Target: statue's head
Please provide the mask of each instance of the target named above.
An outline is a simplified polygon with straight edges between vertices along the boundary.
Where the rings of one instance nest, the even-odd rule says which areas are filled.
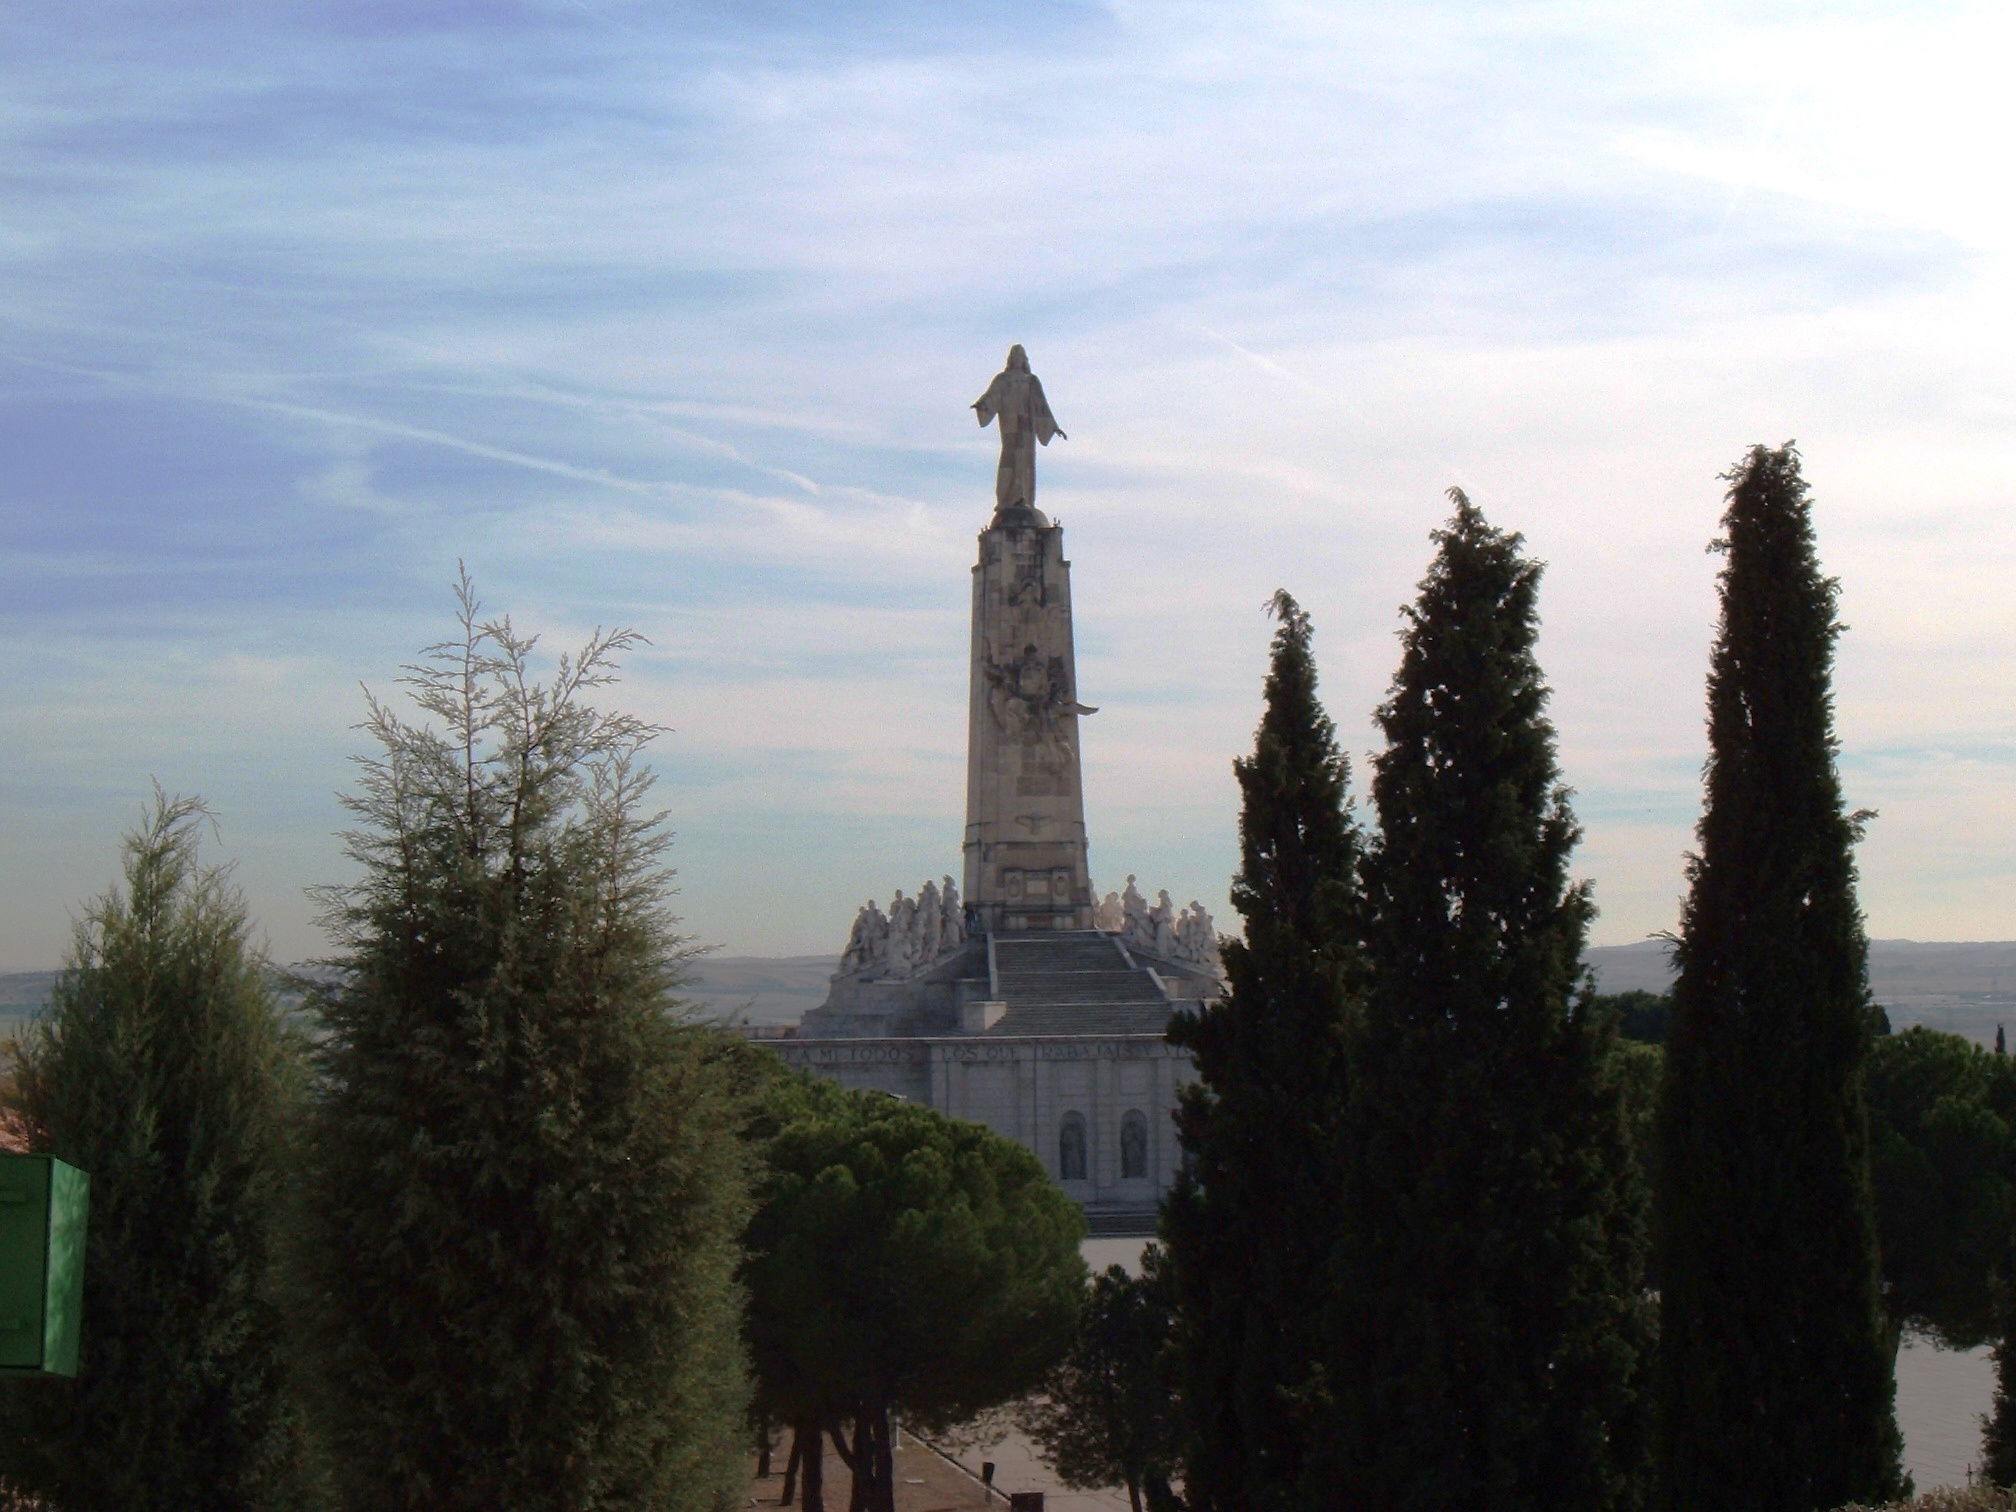
[[[1007,370],[1026,374],[1030,369],[1027,355],[1022,345],[1018,343],[1011,346],[1006,363]]]

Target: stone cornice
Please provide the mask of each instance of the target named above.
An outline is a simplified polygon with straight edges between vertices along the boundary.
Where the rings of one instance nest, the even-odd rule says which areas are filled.
[[[1187,1058],[1187,1054],[1157,1034],[1129,1035],[914,1037],[759,1040],[790,1064],[817,1067],[857,1064],[920,1064],[939,1061],[978,1063],[1022,1060],[1152,1059],[1161,1056]]]

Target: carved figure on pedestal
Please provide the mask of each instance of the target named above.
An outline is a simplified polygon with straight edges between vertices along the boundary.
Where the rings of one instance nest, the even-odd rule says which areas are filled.
[[[838,974],[844,976],[876,970],[887,963],[888,921],[872,898],[861,907],[853,924]]]
[[[947,875],[942,878],[941,903],[941,951],[948,954],[964,943],[966,936],[965,922],[958,891],[951,876]]]
[[[1153,951],[1154,946],[1154,934],[1146,900],[1137,887],[1137,878],[1129,873],[1120,900],[1122,917],[1121,930],[1122,943],[1129,948]]]
[[[1166,959],[1175,959],[1177,954],[1176,912],[1168,891],[1159,890],[1157,904],[1149,912],[1149,922],[1152,932],[1153,943],[1150,947],[1154,953]]]
[[[983,428],[998,417],[1002,451],[997,471],[997,516],[1019,506],[1033,510],[1035,494],[1035,446],[1066,437],[1049,409],[1040,381],[1031,371],[1025,349],[1019,344],[1012,345],[1003,371],[994,378],[985,393],[972,406]]]
[[[1177,922],[1177,959],[1203,967],[1223,980],[1223,968],[1214,924],[1208,912],[1200,902],[1192,900]]]
[[[868,905],[870,916],[868,922],[867,941],[871,963],[879,967],[886,966],[890,931],[890,922],[888,917],[872,899]]]
[[[1094,928],[1107,933],[1118,933],[1124,927],[1125,917],[1119,894],[1109,891],[1095,907]]]
[[[838,975],[845,976],[865,970],[870,961],[870,956],[867,940],[867,928],[869,911],[875,907],[871,900],[856,915],[840,963]]]
[[[916,911],[917,929],[917,947],[915,955],[919,965],[927,965],[939,958],[943,926],[942,906],[937,883],[927,880],[919,892]]]
[[[899,979],[910,976],[915,971],[915,902],[905,897],[899,888],[894,896],[889,912],[889,943],[887,955],[888,975]]]

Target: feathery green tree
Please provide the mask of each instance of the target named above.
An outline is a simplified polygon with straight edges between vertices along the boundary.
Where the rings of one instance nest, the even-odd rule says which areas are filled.
[[[676,1022],[672,991],[683,946],[668,912],[661,819],[641,810],[651,779],[639,760],[654,727],[586,703],[635,636],[597,634],[544,685],[531,672],[532,643],[503,620],[483,620],[465,574],[457,639],[435,646],[404,678],[426,720],[411,724],[372,698],[368,726],[380,749],[347,805],[360,824],[344,838],[361,880],[323,893],[325,920],[341,943],[342,982],[319,1003],[323,1033],[301,1246],[304,1302],[321,1371],[317,1405],[344,1501],[361,1512],[716,1508],[740,1486],[747,1396],[735,1271],[748,1186],[729,1077],[699,1031]]]
[[[1185,1498],[1196,1512],[1257,1512],[1297,1505],[1307,1451],[1306,1395],[1318,1347],[1313,1327],[1330,1284],[1328,1271],[1341,1213],[1334,1175],[1345,1084],[1345,1030],[1357,945],[1357,835],[1348,806],[1348,765],[1317,695],[1310,618],[1282,591],[1268,605],[1278,621],[1254,753],[1233,763],[1241,794],[1241,865],[1230,894],[1244,921],[1244,938],[1222,942],[1228,989],[1217,1004],[1175,1016],[1169,1039],[1192,1052],[1199,1080],[1184,1091],[1176,1119],[1186,1165],[1163,1210],[1161,1229],[1175,1323],[1176,1378],[1184,1415]]]
[[[1540,568],[1455,489],[1455,508],[1403,635],[1403,659],[1378,718],[1386,739],[1371,785],[1380,829],[1364,860],[1368,983],[1361,1030],[1354,1036],[1343,1201],[1347,1221],[1329,1308],[1328,1421],[1305,1504],[1390,1509],[1480,1508],[1586,1512],[1634,1506],[1642,1493],[1645,1437],[1639,1385],[1652,1322],[1643,1294],[1647,1191],[1630,1143],[1626,1061],[1616,1053],[1614,1018],[1591,1007],[1579,960],[1592,908],[1585,885],[1569,882],[1568,858],[1579,833],[1559,778],[1544,681],[1534,655]]]
[[[1680,930],[1661,1108],[1660,1504],[1672,1512],[1791,1512],[1892,1499],[1903,1483],[1894,1406],[1894,1334],[1882,1314],[1864,1082],[1872,1021],[1852,853],[1858,820],[1845,812],[1836,772],[1831,689],[1837,584],[1819,573],[1808,494],[1795,449],[1754,447],[1728,478],[1720,622],[1711,660],[1705,802]]]
[[[168,798],[157,790],[150,818],[125,840],[124,883],[88,906],[46,1014],[17,1043],[4,1117],[32,1151],[51,1153],[91,1174],[80,1373],[74,1380],[26,1379],[0,1382],[0,1476],[7,1505],[239,1512],[303,1507],[312,1497],[273,1284],[288,1121],[302,1086],[299,1053],[284,1030],[260,955],[248,942],[247,909],[222,868],[199,865],[200,800]]]

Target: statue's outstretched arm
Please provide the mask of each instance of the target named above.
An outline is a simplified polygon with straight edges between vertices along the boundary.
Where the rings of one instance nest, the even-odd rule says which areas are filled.
[[[1054,438],[1068,439],[1067,435],[1056,422],[1048,404],[1040,382],[1032,377],[1030,411],[1034,429],[1039,441],[1046,446]]]

